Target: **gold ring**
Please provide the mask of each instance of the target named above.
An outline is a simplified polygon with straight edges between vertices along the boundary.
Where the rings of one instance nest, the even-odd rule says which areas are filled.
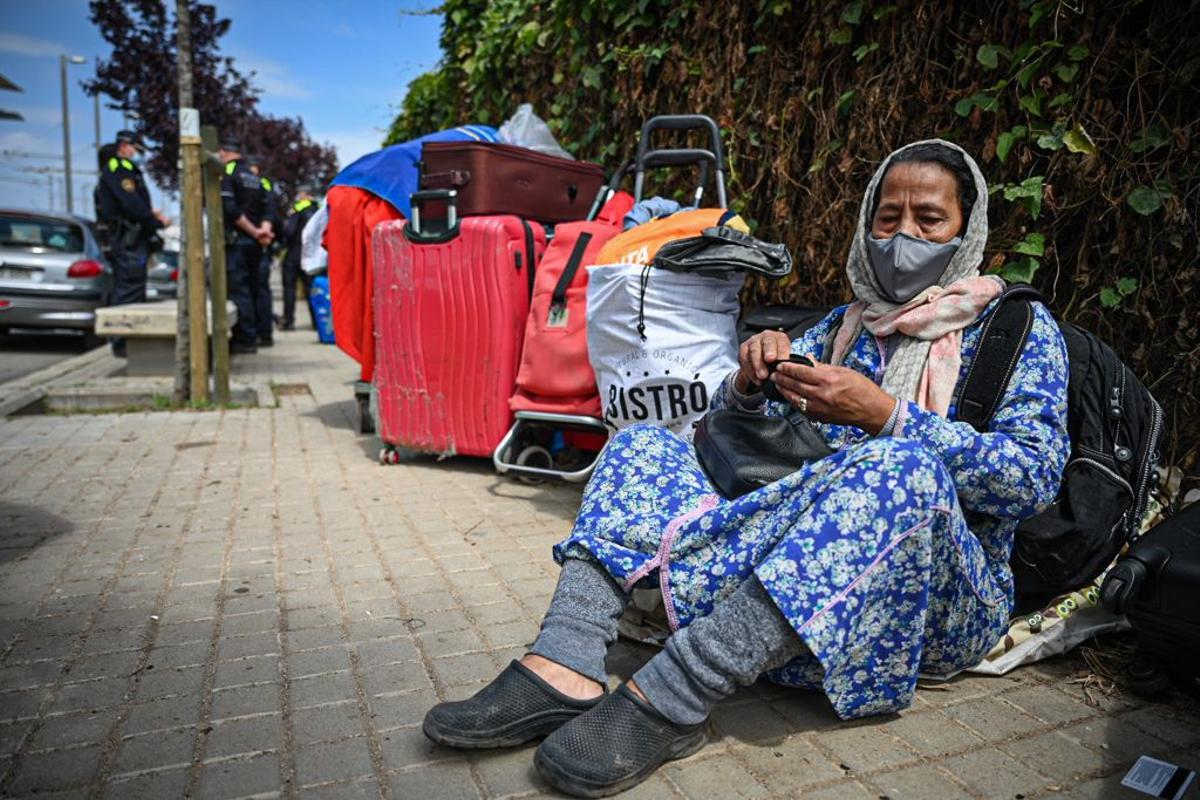
[[[807,399],[803,397],[799,398],[798,408],[801,413],[806,413],[808,404]]]

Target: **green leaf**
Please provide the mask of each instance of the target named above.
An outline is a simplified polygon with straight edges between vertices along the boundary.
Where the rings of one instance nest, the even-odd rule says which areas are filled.
[[[1010,131],[1006,131],[998,136],[996,146],[996,154],[1001,163],[1005,162],[1008,155],[1015,140],[1014,134]]]
[[[986,44],[982,44],[978,49],[976,57],[979,63],[988,69],[995,69],[998,65],[998,53],[996,45]]]
[[[1145,129],[1139,138],[1133,141],[1130,145],[1130,149],[1135,153],[1141,153],[1149,151],[1168,143],[1169,140],[1164,129],[1159,124],[1153,124]]]
[[[847,113],[853,104],[854,99],[856,92],[855,90],[850,90],[840,94],[837,106],[837,111],[841,114]]]
[[[993,273],[1011,283],[1030,283],[1041,264],[1036,258],[1027,257],[1011,261],[1007,261]]]
[[[1022,241],[1013,246],[1012,252],[1029,256],[1033,256],[1040,257],[1044,255],[1044,248],[1045,238],[1044,234],[1034,232],[1026,235]]]
[[[747,52],[750,55],[754,55],[764,51],[766,48],[766,46],[762,44],[756,44],[749,48]]]
[[[1017,74],[1017,80],[1022,88],[1028,88],[1036,72],[1039,65],[1037,59],[1034,62],[1022,68]]]
[[[1033,29],[1045,15],[1049,9],[1048,3],[1040,2],[1032,6],[1029,24],[1030,29]]]
[[[1101,304],[1104,308],[1113,309],[1120,305],[1121,301],[1121,295],[1116,291],[1111,288],[1106,287],[1100,291],[1100,300]]]
[[[1155,187],[1144,185],[1140,185],[1131,191],[1127,198],[1128,203],[1134,211],[1142,215],[1147,216],[1159,210],[1162,206],[1163,197]]]
[[[1071,103],[1074,99],[1074,95],[1070,93],[1059,93],[1047,105],[1047,109],[1051,109]]]
[[[1092,156],[1098,156],[1098,150],[1094,142],[1081,125],[1077,123],[1071,130],[1067,131],[1063,134],[1062,141],[1070,152],[1077,153],[1082,153]]]
[[[1075,63],[1068,65],[1060,65],[1055,69],[1055,73],[1064,83],[1068,83],[1072,82],[1079,72],[1079,64]]]
[[[1027,130],[1026,126],[1022,125],[1014,125],[1010,130],[1013,136],[1017,138],[1024,138],[1027,134]]]
[[[1080,61],[1087,57],[1090,53],[1090,50],[1086,46],[1079,45],[1071,47],[1068,51],[1068,57],[1071,61],[1076,62]]]
[[[873,42],[868,45],[863,45],[857,48],[853,51],[853,55],[856,61],[861,62],[865,57],[879,48],[879,44],[877,42]]]
[[[1042,205],[1044,176],[1039,175],[1026,179],[1019,184],[1011,184],[1005,185],[1003,190],[1005,199],[1009,201],[1020,201],[1029,212],[1031,217],[1035,219],[1040,215]]]
[[[860,0],[855,0],[846,5],[842,11],[841,20],[851,25],[858,25],[862,17],[864,3]]]
[[[842,26],[831,33],[828,40],[833,44],[842,45],[848,44],[852,40],[853,32],[851,28],[847,26]]]
[[[1038,147],[1048,150],[1056,151],[1062,148],[1063,144],[1063,138],[1061,134],[1051,133],[1040,134],[1035,141]]]
[[[872,12],[873,19],[877,21],[887,17],[895,11],[895,5],[883,5],[875,8]]]
[[[1019,106],[1035,116],[1041,116],[1042,112],[1042,102],[1043,94],[1040,90],[1030,94],[1022,95],[1019,99]]]
[[[1123,277],[1117,281],[1117,290],[1121,296],[1129,296],[1138,290],[1138,283],[1137,279],[1130,277]]]
[[[956,114],[963,117],[969,116],[976,104],[973,97],[960,100],[955,104],[954,109]]]

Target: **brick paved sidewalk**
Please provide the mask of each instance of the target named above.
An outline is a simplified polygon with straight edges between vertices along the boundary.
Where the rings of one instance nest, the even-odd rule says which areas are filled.
[[[430,745],[418,728],[432,702],[469,696],[533,640],[557,574],[548,552],[570,525],[580,494],[574,486],[529,487],[497,477],[485,461],[421,459],[385,468],[374,460],[378,440],[353,433],[352,383],[357,367],[334,349],[313,344],[311,331],[280,335],[278,347],[238,361],[239,375],[286,384],[278,409],[8,418],[0,426],[0,795],[51,797],[372,797],[419,798],[534,797],[547,793],[531,766],[532,749],[466,755]],[[1087,702],[1081,685],[1069,682],[1080,662],[1068,657],[999,680],[970,677],[922,690],[913,709],[895,717],[840,724],[823,698],[757,684],[714,714],[711,744],[691,759],[672,764],[628,795],[638,797],[1018,798],[1121,796],[1120,777],[1143,752],[1200,768],[1200,716],[1191,702],[1154,706],[1118,693]],[[648,649],[623,643],[615,647],[610,667],[626,676],[648,655]]]

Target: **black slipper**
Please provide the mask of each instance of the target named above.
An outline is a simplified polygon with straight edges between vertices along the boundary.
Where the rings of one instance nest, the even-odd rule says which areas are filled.
[[[571,795],[583,797],[603,797],[623,791],[645,780],[664,762],[689,756],[701,749],[706,742],[705,723],[681,725],[672,722],[632,692],[625,684],[608,696],[593,709],[557,729],[537,748],[534,763],[542,777],[554,787]]]
[[[515,746],[550,733],[572,718],[596,706],[604,697],[587,700],[575,700],[556,690],[524,665],[515,660],[489,684],[467,700],[441,703],[433,707],[424,718],[423,731],[428,738],[439,744],[460,748],[477,749]]]

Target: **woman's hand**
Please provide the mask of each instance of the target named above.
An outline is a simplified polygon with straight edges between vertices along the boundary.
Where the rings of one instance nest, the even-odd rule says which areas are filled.
[[[780,361],[786,361],[791,351],[791,342],[787,335],[780,331],[763,331],[747,339],[739,349],[739,370],[735,378],[735,389],[744,394],[749,393],[755,384],[761,384],[769,375],[768,365]]]
[[[778,366],[772,379],[788,402],[805,413],[813,420],[855,426],[873,435],[877,434],[887,422],[895,406],[895,398],[885,392],[867,377],[851,369],[817,362],[812,367],[788,362]]]

